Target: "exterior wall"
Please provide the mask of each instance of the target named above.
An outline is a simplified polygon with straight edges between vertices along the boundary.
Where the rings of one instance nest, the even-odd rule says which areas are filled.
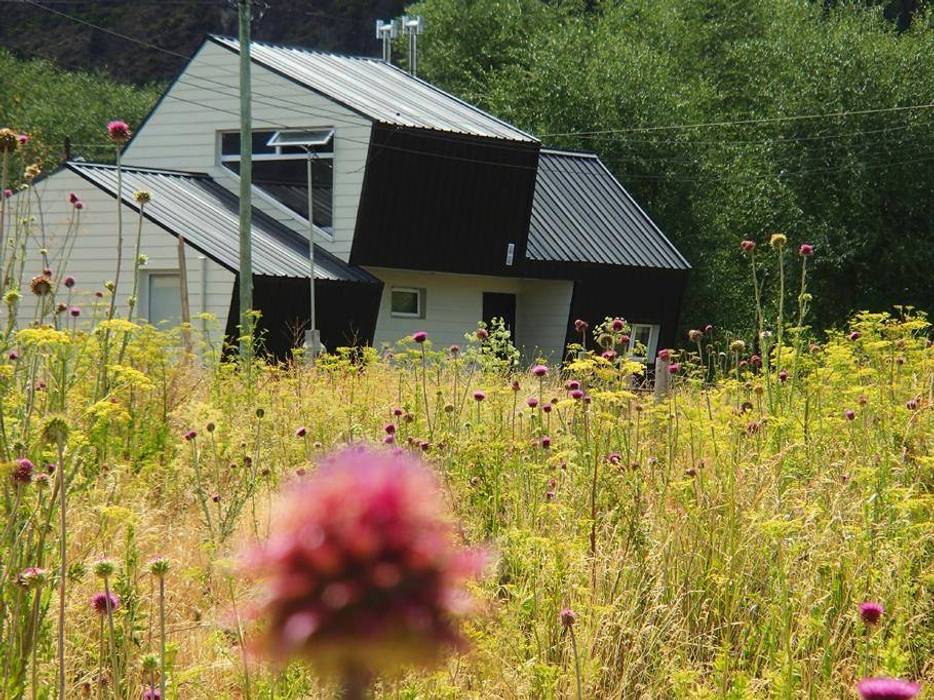
[[[482,317],[482,292],[516,293],[516,335],[525,361],[531,362],[538,357],[559,360],[562,355],[573,286],[572,282],[561,280],[545,280],[438,273],[382,268],[366,268],[384,282],[373,344],[378,348],[386,344],[391,345],[401,338],[420,330],[427,331],[435,347],[464,343],[466,333],[474,331]],[[400,318],[391,316],[390,297],[393,286],[424,288],[426,292],[424,318]]]
[[[175,83],[125,151],[123,161],[128,164],[150,167],[204,172],[235,193],[239,193],[239,179],[220,165],[218,132],[239,130],[239,96],[238,77],[239,55],[208,40]],[[302,87],[254,63],[252,73],[252,108],[254,129],[334,127],[334,237],[319,236],[318,243],[345,261],[349,259],[365,168],[371,128],[369,120],[327,98]],[[253,205],[302,234],[307,236],[307,223],[254,189]]]
[[[42,200],[42,213],[48,250],[53,264],[61,249],[72,210],[67,198],[70,192],[76,193],[85,205],[80,217],[76,243],[66,268],[52,270],[55,277],[72,276],[76,279],[71,302],[82,309],[80,323],[90,324],[93,304],[104,305],[93,293],[115,277],[117,233],[115,199],[70,170],[63,170],[42,180],[35,187]],[[221,341],[229,309],[235,275],[186,244],[186,264],[190,310],[195,328],[199,327],[196,318],[201,313],[213,314],[218,320],[211,340]],[[143,221],[141,252],[149,257],[143,271],[178,272],[178,244],[174,236],[155,224]],[[124,239],[120,281],[117,293],[118,313],[124,318],[133,284],[133,270],[138,214],[124,205],[123,210]],[[39,250],[40,235],[37,227],[30,242],[22,282],[21,325],[33,317],[35,300],[28,288],[30,278],[41,273],[42,265]],[[26,194],[19,193],[10,201],[15,203]],[[144,298],[136,307],[142,314]]]

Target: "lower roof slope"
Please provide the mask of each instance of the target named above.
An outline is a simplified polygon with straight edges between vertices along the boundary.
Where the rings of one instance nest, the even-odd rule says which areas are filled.
[[[145,207],[144,217],[175,235],[181,235],[189,244],[232,272],[239,272],[239,199],[205,174],[122,166],[122,200],[128,206],[138,210],[133,194],[138,191],[148,191],[152,199]],[[252,274],[278,277],[309,278],[309,253],[308,240],[254,207],[252,215]],[[331,281],[377,283],[376,278],[360,268],[347,264],[316,244],[314,278]],[[65,166],[112,196],[117,194],[117,171],[114,165],[69,161]]]
[[[691,266],[599,159],[596,155],[543,149],[539,159],[526,256],[528,260],[542,262],[586,263],[681,270],[689,270]]]

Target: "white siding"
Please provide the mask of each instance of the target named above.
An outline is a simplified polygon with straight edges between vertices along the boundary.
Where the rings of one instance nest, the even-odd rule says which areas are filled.
[[[117,221],[115,199],[70,170],[62,170],[40,182],[35,188],[41,198],[46,244],[53,262],[61,249],[72,210],[67,198],[70,192],[75,192],[84,203],[75,245],[70,260],[63,270],[52,270],[55,277],[73,276],[76,280],[71,302],[82,309],[81,323],[90,323],[93,304],[104,304],[93,294],[116,276]],[[196,317],[204,311],[217,317],[219,328],[213,339],[219,342],[225,326],[234,282],[234,274],[186,244],[186,262],[190,311],[195,326],[200,327]],[[149,258],[144,270],[178,272],[178,245],[175,237],[157,225],[143,221],[141,252]],[[124,319],[133,283],[133,260],[136,242],[138,213],[123,205],[124,239],[120,281],[117,293],[118,315]],[[36,300],[29,290],[29,280],[43,270],[39,253],[40,234],[37,222],[27,255],[27,261],[23,275],[20,321],[32,319]],[[11,202],[27,196],[20,192]],[[139,304],[136,308],[143,314],[144,308]]]
[[[483,292],[513,293],[517,296],[516,335],[525,360],[531,361],[540,356],[557,361],[562,357],[573,283],[561,280],[524,279],[400,270],[384,268],[367,268],[370,272],[384,282],[373,345],[393,344],[401,338],[420,330],[427,331],[435,347],[464,343],[464,334],[475,330],[482,317]],[[392,287],[413,287],[426,289],[424,318],[398,318],[391,315],[390,298]]]
[[[124,153],[124,163],[142,166],[204,172],[235,193],[239,191],[239,179],[219,164],[217,132],[239,129],[238,55],[208,40],[196,55]],[[319,237],[319,244],[345,261],[349,258],[364,174],[371,124],[369,120],[327,98],[300,86],[254,63],[252,70],[252,108],[254,129],[334,127],[334,239]],[[260,194],[253,197],[253,205],[302,234],[307,235],[307,223]]]

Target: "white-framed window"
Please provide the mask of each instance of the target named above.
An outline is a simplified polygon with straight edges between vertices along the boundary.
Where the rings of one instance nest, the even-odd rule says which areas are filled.
[[[152,325],[164,327],[173,327],[181,324],[181,303],[180,276],[178,271],[168,270],[155,271],[143,271],[141,281],[141,315]]]
[[[333,236],[334,162],[334,128],[320,128],[283,131],[267,130],[253,130],[252,141],[253,186],[290,212],[308,221],[307,161],[311,150],[312,167],[314,222],[317,228],[329,236]],[[219,139],[220,165],[239,176],[240,168],[240,132],[220,132]],[[294,135],[309,135],[316,134],[322,136],[323,144],[307,149],[301,146],[279,145],[269,145],[270,140],[277,135]]]
[[[646,361],[650,358],[654,358],[656,354],[660,329],[659,325],[639,323],[630,323],[630,340],[628,349],[630,356],[637,360]]]
[[[425,318],[425,289],[421,288],[401,287],[392,287],[390,290],[390,309],[392,317],[409,318]]]

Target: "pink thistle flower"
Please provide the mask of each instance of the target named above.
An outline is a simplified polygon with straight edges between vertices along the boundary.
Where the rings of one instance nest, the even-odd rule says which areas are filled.
[[[581,384],[578,380],[570,379],[565,384],[565,388],[569,391],[577,390],[581,388]]]
[[[579,389],[574,389],[569,392],[569,394],[572,399],[579,400],[584,397],[584,392]]]
[[[80,201],[75,202],[73,206],[74,206],[74,209],[79,211],[83,209],[85,205],[84,205],[83,201],[79,200]]]
[[[603,359],[607,360],[608,362],[612,362],[617,356],[617,352],[614,350],[605,350],[602,354]]]
[[[857,690],[862,700],[910,700],[918,695],[921,686],[917,683],[886,677],[863,678],[858,684]]]
[[[678,363],[673,363],[668,366],[668,373],[672,375],[677,374],[681,369],[681,365]]]
[[[533,397],[529,397],[526,401],[527,404],[529,408],[533,409],[537,407],[539,402],[537,398]]]
[[[183,437],[186,441],[190,442],[196,438],[197,434],[196,430],[190,430],[184,433]]]
[[[800,245],[799,250],[799,254],[803,257],[808,257],[813,255],[813,245],[805,243]]]
[[[391,422],[384,424],[384,430],[386,434],[390,435],[395,434],[397,428],[395,424]]]
[[[752,367],[757,368],[761,367],[762,363],[762,358],[757,354],[752,354],[749,359],[749,363]]]
[[[478,341],[484,341],[488,339],[489,335],[488,331],[483,328],[478,328],[475,334]]]
[[[474,400],[478,402],[482,402],[486,397],[485,392],[478,390],[473,392],[473,396]]]
[[[574,321],[574,326],[577,333],[584,333],[588,329],[589,325],[586,321],[579,319]]]
[[[552,442],[550,437],[548,436],[543,436],[541,439],[541,444],[542,448],[546,449],[550,448]]]
[[[551,412],[552,410],[552,405],[547,403],[542,406],[542,411],[547,414]]]
[[[787,381],[788,377],[788,372],[783,369],[779,371],[778,376],[779,380],[783,383]]]
[[[131,132],[127,123],[121,120],[115,120],[108,123],[107,128],[108,135],[112,142],[119,145],[125,144],[130,138]]]
[[[103,298],[104,295],[102,291],[98,290],[96,291],[95,292],[95,297],[101,299],[99,298]]]
[[[395,435],[391,433],[392,434],[387,434],[383,439],[383,443],[387,445],[391,445],[395,443]]]
[[[845,409],[844,411],[844,415],[847,420],[852,421],[854,420],[856,416],[855,412],[851,409]]]
[[[109,595],[105,592],[100,592],[91,597],[91,606],[93,611],[102,616],[108,614],[108,602],[109,604],[109,613],[114,611],[120,606],[120,599],[118,595],[112,592]]]
[[[624,330],[626,324],[623,320],[619,318],[614,318],[611,324],[612,330],[616,332],[620,332]]]
[[[577,616],[575,612],[569,608],[563,608],[559,614],[559,619],[562,625],[566,628],[570,628],[577,622]]]
[[[663,349],[658,352],[658,356],[662,361],[666,361],[670,360],[671,356],[671,349]]]
[[[428,334],[424,331],[417,331],[412,335],[412,339],[415,343],[422,344],[428,339]]]
[[[545,377],[548,373],[548,367],[539,364],[532,367],[531,372],[534,376],[541,378]]]
[[[17,140],[20,146],[23,146],[29,143],[30,138],[26,133],[22,133],[17,136]]]
[[[874,625],[878,623],[884,611],[884,607],[881,603],[873,601],[866,601],[860,604],[859,609],[860,616],[863,622],[867,625]]]
[[[245,573],[262,580],[269,592],[257,611],[266,622],[260,648],[281,664],[296,656],[311,661],[327,673],[353,667],[373,673],[408,663],[438,662],[444,649],[465,646],[456,618],[468,610],[470,601],[464,583],[480,574],[486,557],[480,552],[460,548],[437,478],[425,464],[411,454],[358,447],[345,450],[329,457],[313,475],[297,483],[275,511],[278,518],[268,543],[247,553]]]
[[[392,412],[394,416],[399,417],[403,415],[403,409],[398,407],[395,407]]]
[[[298,438],[304,438],[307,434],[307,428],[304,426],[300,426],[302,427],[297,428],[295,432],[295,436]]]
[[[13,190],[8,188],[3,190],[3,194],[4,198],[8,199],[12,197],[13,195]]]
[[[916,398],[911,398],[906,403],[906,408],[909,410],[914,411],[918,409],[919,405],[919,400]]]
[[[625,334],[624,334],[620,336],[620,343],[625,346],[629,346],[628,345],[631,339],[629,335]]]
[[[158,688],[153,688],[145,688],[142,694],[142,700],[162,700],[161,690]]]
[[[74,318],[78,318],[79,317],[81,312],[79,307],[75,306],[71,306],[69,310],[69,314]]]
[[[73,205],[80,201],[80,199],[76,193],[72,192],[70,192],[68,196],[68,199],[69,203]]]
[[[511,388],[513,392],[517,392],[521,390],[521,385],[519,381],[514,379],[511,385]]]
[[[858,331],[854,331],[850,333],[848,337],[850,341],[856,341],[861,337],[861,333]]]
[[[13,469],[11,473],[11,477],[14,482],[21,485],[26,485],[32,482],[35,465],[28,459],[24,458],[16,461]]]
[[[449,351],[452,356],[455,356],[459,354],[461,349],[459,345],[455,344],[453,344],[449,347]]]
[[[740,244],[741,248],[743,252],[752,252],[756,247],[756,243],[751,240],[743,240]]]
[[[8,355],[8,357],[11,361],[15,361],[19,359],[20,356],[17,350],[11,350]]]

